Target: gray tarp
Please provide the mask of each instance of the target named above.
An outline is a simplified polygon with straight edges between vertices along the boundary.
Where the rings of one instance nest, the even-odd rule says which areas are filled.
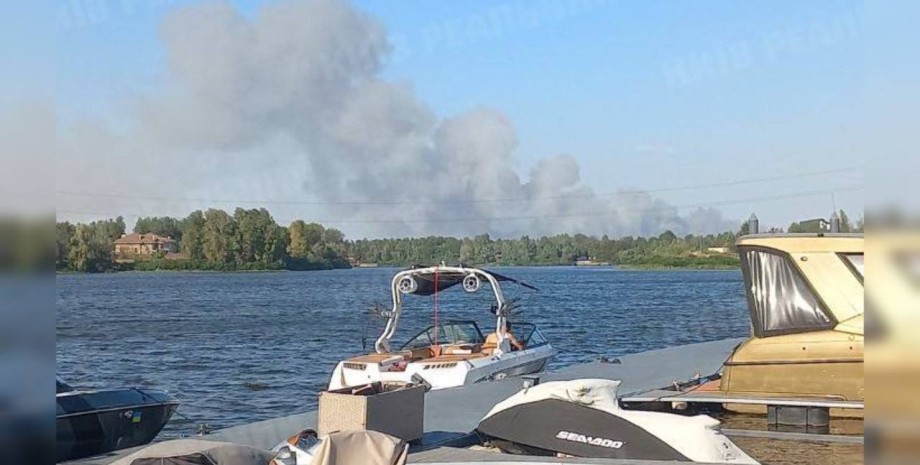
[[[162,442],[152,445],[112,463],[112,465],[268,465],[274,455],[270,452],[246,446],[223,442],[192,439],[183,439]]]
[[[832,325],[832,321],[821,308],[820,303],[798,271],[785,254],[776,253],[760,249],[742,249],[741,257],[743,274],[750,307],[754,334],[759,337],[827,328]]]

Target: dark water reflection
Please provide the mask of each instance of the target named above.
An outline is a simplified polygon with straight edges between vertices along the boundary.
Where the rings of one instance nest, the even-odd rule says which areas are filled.
[[[337,360],[362,351],[362,338],[366,333],[371,347],[383,321],[368,321],[364,312],[373,302],[389,303],[388,285],[393,269],[359,269],[317,272],[245,273],[129,273],[105,275],[60,275],[57,280],[57,348],[59,376],[77,386],[90,388],[126,386],[167,388],[182,400],[181,413],[220,428],[313,409],[317,392],[324,387]],[[521,298],[525,319],[538,323],[560,352],[553,368],[594,360],[602,354],[619,355],[676,345],[748,335],[748,321],[739,271],[618,271],[607,268],[506,268],[503,273],[526,280],[540,288],[540,293],[506,285],[506,295]],[[488,312],[492,297],[487,291],[469,295],[458,289],[442,294],[440,318],[475,319],[486,332],[495,324]],[[404,341],[433,321],[432,300],[410,297],[397,339]],[[176,418],[163,433],[168,437],[194,433],[194,424]]]
[[[740,437],[730,438],[751,456],[764,465],[855,465],[864,463],[864,447],[860,444],[846,444],[815,442],[806,442]]]
[[[744,437],[731,437],[733,441],[750,455],[765,465],[773,464],[794,465],[819,465],[858,464],[863,463],[864,449],[863,444],[856,444],[794,441]],[[712,415],[722,422],[721,428],[740,430],[765,431],[770,429],[764,415],[752,415],[723,413]],[[832,418],[827,433],[840,436],[863,436],[863,419]],[[788,432],[806,432],[802,430],[789,427]]]

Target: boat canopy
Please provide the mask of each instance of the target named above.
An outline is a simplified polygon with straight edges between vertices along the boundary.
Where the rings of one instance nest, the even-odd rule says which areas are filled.
[[[414,267],[402,272],[407,273],[415,280],[417,284],[412,292],[403,292],[415,295],[425,296],[429,296],[462,283],[464,279],[479,270],[462,267]],[[538,290],[537,288],[525,282],[493,272],[485,270],[480,271],[490,275],[500,282],[511,282],[533,290]],[[418,270],[418,272],[411,272],[414,270]],[[437,279],[437,286],[434,285]]]

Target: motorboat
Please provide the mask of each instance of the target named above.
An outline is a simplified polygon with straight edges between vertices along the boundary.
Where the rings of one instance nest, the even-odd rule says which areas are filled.
[[[440,265],[429,267],[417,267],[396,273],[391,282],[392,307],[382,312],[387,321],[382,333],[375,341],[375,352],[351,358],[338,363],[330,380],[329,389],[334,390],[376,382],[397,382],[426,384],[432,389],[442,389],[513,376],[542,372],[557,352],[534,324],[525,322],[514,322],[511,334],[521,347],[514,347],[506,330],[510,318],[521,313],[515,300],[506,299],[499,282],[509,282],[534,290],[533,286],[513,278],[473,267]],[[403,298],[409,295],[433,297],[437,316],[439,293],[458,285],[469,293],[474,293],[485,287],[490,288],[495,300],[490,309],[496,324],[495,330],[484,335],[475,321],[439,320],[410,339],[396,350],[391,349],[391,340],[397,330],[403,311]]]
[[[859,234],[759,234],[743,236],[737,242],[746,296],[751,318],[752,335],[735,349],[725,363],[718,383],[720,393],[727,398],[788,398],[833,401],[862,401],[864,397],[863,353],[864,337],[863,236]]]
[[[56,425],[57,433],[56,456],[58,462],[83,458],[150,443],[159,433],[169,420],[179,405],[178,401],[166,391],[149,389],[87,390],[76,389],[57,379],[56,398]]]
[[[720,422],[706,415],[686,416],[663,412],[627,410],[620,407],[616,391],[620,381],[603,379],[576,379],[578,380],[549,382],[526,388],[494,406],[479,423],[477,432],[504,453],[535,456],[564,456],[634,460],[747,464],[758,463],[718,430]]]

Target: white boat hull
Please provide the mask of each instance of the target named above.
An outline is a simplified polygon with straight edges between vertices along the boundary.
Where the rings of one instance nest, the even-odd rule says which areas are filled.
[[[521,351],[508,352],[498,355],[467,360],[446,362],[427,360],[409,363],[400,371],[390,370],[381,364],[348,362],[341,362],[335,367],[328,389],[333,390],[376,382],[412,382],[413,375],[417,375],[431,385],[433,390],[450,388],[513,376],[517,376],[542,372],[557,352],[549,343]]]

